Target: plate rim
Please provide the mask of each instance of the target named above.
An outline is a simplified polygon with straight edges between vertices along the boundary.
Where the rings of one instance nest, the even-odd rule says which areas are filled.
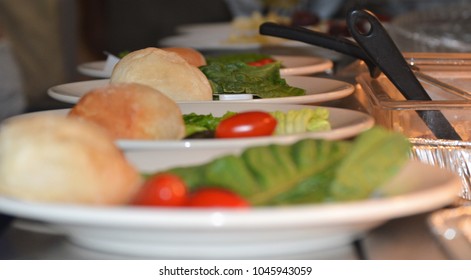
[[[310,59],[317,62],[314,64],[305,64],[301,66],[288,68],[280,68],[280,76],[304,75],[313,74],[322,72],[327,71],[333,68],[334,64],[332,60],[322,57],[318,56],[298,55],[270,55],[277,60],[282,62],[291,59]],[[99,78],[110,78],[111,75],[105,72],[104,68],[106,64],[106,60],[100,60],[96,61],[91,61],[82,63],[77,66],[77,70],[80,74],[92,77]],[[99,66],[103,66],[102,69],[96,69],[101,67]]]
[[[358,122],[345,126],[334,128],[332,130],[324,131],[299,133],[290,135],[283,135],[264,137],[237,139],[219,139],[212,141],[214,139],[197,139],[175,140],[131,140],[121,139],[116,141],[116,145],[121,149],[125,151],[137,151],[149,149],[155,150],[188,149],[206,149],[209,145],[214,148],[223,148],[229,145],[232,147],[244,147],[250,145],[261,145],[266,144],[269,138],[271,143],[286,144],[292,143],[298,139],[303,138],[321,139],[334,140],[351,137],[374,126],[375,122],[374,118],[365,112],[350,109],[333,107],[311,105],[293,104],[285,104],[292,107],[323,108],[329,110],[329,114],[344,114],[348,113],[358,119]],[[22,114],[11,117],[6,120],[24,117],[39,114],[49,114],[66,115],[71,109],[68,108],[64,109],[55,109]],[[180,103],[181,106],[199,105],[214,104],[210,102],[204,103]],[[228,102],[225,104],[240,104],[237,102]],[[274,104],[266,104],[275,106],[280,104],[272,103]]]
[[[101,60],[97,61],[91,61],[82,63],[77,66],[77,70],[80,74],[91,77],[98,78],[109,78],[110,75],[104,71],[104,68],[106,64],[106,60]],[[92,67],[96,65],[97,66],[103,66],[103,69],[98,69],[101,67]]]
[[[52,224],[76,224],[89,227],[102,226],[111,226],[118,227],[117,221],[120,221],[119,227],[124,227],[153,229],[173,227],[180,229],[188,228],[199,229],[265,229],[282,226],[305,227],[331,226],[377,222],[414,214],[418,214],[444,206],[456,198],[461,184],[459,176],[446,170],[419,162],[415,160],[410,160],[405,168],[412,168],[418,166],[434,172],[446,180],[429,187],[419,189],[388,197],[367,199],[358,201],[287,206],[283,207],[261,207],[245,209],[167,209],[152,207],[121,206],[116,207],[45,203],[25,201],[4,196],[0,196],[0,210],[7,214],[29,219],[38,220]],[[247,223],[247,218],[251,218],[257,221]],[[332,221],[333,212],[337,220]],[[174,218],[185,217],[179,221]],[[422,203],[411,203],[418,200]],[[375,211],[370,210],[373,205]],[[44,211],[48,212],[44,218]]]
[[[159,46],[164,47],[170,47],[178,45],[185,47],[191,47],[201,51],[218,51],[223,50],[227,51],[231,50],[235,51],[246,50],[258,50],[264,47],[301,47],[312,46],[306,43],[290,40],[281,40],[278,42],[269,43],[247,42],[234,42],[236,43],[225,42],[228,38],[227,36],[223,37],[220,37],[218,41],[214,41],[213,44],[207,44],[208,41],[205,41],[205,45],[197,44],[202,41],[199,41],[195,44],[189,44],[188,42],[195,39],[197,40],[201,39],[201,33],[189,33],[184,32],[179,34],[168,36],[161,39],[158,43]],[[212,36],[213,38],[217,38],[216,36]],[[207,33],[202,33],[204,35]]]
[[[338,85],[334,91],[324,92],[318,92],[301,96],[296,96],[272,98],[261,99],[241,100],[235,102],[277,103],[306,104],[324,102],[343,98],[353,94],[355,87],[353,84],[343,81],[331,78],[316,77],[292,75],[283,77],[285,80],[296,79],[312,80],[310,82],[327,82],[334,83]],[[97,87],[108,85],[109,79],[93,79],[91,80],[74,82],[56,85],[48,88],[47,93],[50,97],[59,101],[71,104],[76,104],[85,93],[84,91],[80,96],[64,92],[64,87],[87,85],[93,83],[97,83]],[[196,103],[197,101],[177,101],[177,103]],[[234,100],[230,101],[214,101],[217,102],[234,102]],[[201,102],[209,102],[207,101],[199,101]]]

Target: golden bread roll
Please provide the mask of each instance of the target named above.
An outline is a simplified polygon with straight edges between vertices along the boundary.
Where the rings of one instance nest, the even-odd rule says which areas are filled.
[[[166,48],[162,48],[162,50],[173,52],[179,55],[183,58],[191,65],[198,67],[205,65],[206,65],[206,60],[202,53],[196,50],[191,48],[179,47],[168,47]]]
[[[110,80],[110,84],[121,83],[138,83],[147,85],[163,93],[175,101],[207,101],[212,100],[212,90],[209,82],[205,75],[196,67],[191,65],[178,54],[157,48],[144,48],[130,53],[121,59],[114,67]]]
[[[178,105],[170,98],[158,91],[146,85],[134,83],[123,83],[121,84],[111,84],[107,86],[94,89],[86,93],[72,109],[69,113],[70,117],[78,118],[92,122],[106,129],[115,140],[122,139],[131,139],[152,140],[156,139],[167,140],[183,139],[185,132],[185,127],[182,114]]]
[[[141,183],[141,177],[134,167],[130,165],[120,150],[115,146],[114,142],[104,130],[92,124],[63,116],[53,115],[32,115],[6,120],[0,131],[0,194],[30,201],[101,205],[116,205],[128,203],[136,193]]]

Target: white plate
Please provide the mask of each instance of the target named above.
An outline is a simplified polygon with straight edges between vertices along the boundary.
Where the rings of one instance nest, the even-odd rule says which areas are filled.
[[[338,140],[352,137],[374,126],[374,118],[364,113],[347,109],[333,108],[328,108],[330,115],[329,121],[332,129],[328,131],[312,132],[278,136],[224,139],[198,139],[179,141],[152,141],[118,140],[117,145],[124,150],[129,161],[141,170],[151,172],[158,170],[182,165],[182,159],[185,164],[197,164],[211,160],[224,154],[239,154],[245,147],[259,145],[267,145],[272,143],[285,144],[290,144],[305,138]],[[183,113],[191,113],[206,114],[210,112],[216,116],[221,116],[228,111],[235,111],[233,112],[256,110],[272,111],[279,110],[284,111],[306,107],[307,105],[263,104],[254,104],[226,103],[221,104],[209,103],[181,103],[180,106]]]
[[[77,103],[80,98],[89,91],[96,88],[105,86],[109,84],[109,79],[98,79],[100,80],[95,80],[76,82],[58,85],[50,88],[47,90],[49,96],[59,101],[73,104]]]
[[[293,56],[273,55],[272,57],[276,60],[281,62],[284,68],[280,69],[280,74],[283,76],[306,75],[328,71],[333,68],[333,63],[331,60],[314,56]],[[77,68],[80,73],[91,77],[100,78],[109,78],[113,69],[105,70],[106,61],[95,61],[81,64]]]
[[[460,187],[461,182],[458,176],[437,167],[411,161],[389,184],[388,189],[396,190],[397,194],[391,197],[372,199],[354,202],[284,207],[264,207],[244,210],[204,209],[177,209],[122,207],[92,207],[71,205],[32,203],[0,196],[0,209],[2,213],[40,222],[40,227],[47,227],[50,232],[64,233],[74,243],[84,247],[105,252],[140,258],[191,259],[222,259],[285,258],[294,255],[343,246],[362,236],[365,232],[391,219],[420,213],[443,207],[455,199]]]
[[[245,147],[252,145],[263,145],[273,143],[288,144],[305,138],[328,139],[333,140],[350,138],[374,126],[374,119],[367,114],[357,111],[347,109],[324,107],[329,110],[329,121],[331,125],[331,129],[327,131],[311,132],[277,136],[227,139],[198,139],[176,140],[117,140],[117,146],[126,151],[142,151],[142,153],[133,153],[132,157],[139,169],[154,170],[160,168],[166,168],[181,163],[181,157],[186,158],[185,163],[211,159],[223,153],[231,152],[236,153]],[[283,111],[304,108],[317,108],[309,105],[271,104],[263,104],[231,102],[218,103],[214,102],[203,102],[201,103],[179,103],[182,113],[212,114],[216,116],[220,116],[229,111],[238,112],[242,111],[261,110],[269,112],[278,110]],[[11,118],[19,118],[36,114],[49,114],[66,115],[69,110],[65,109],[42,111],[20,115]]]
[[[339,99],[348,96],[354,92],[354,85],[345,82],[332,79],[300,76],[289,76],[284,77],[289,85],[296,87],[302,88],[306,90],[306,95],[300,96],[273,98],[246,100],[241,100],[237,102],[274,103],[293,104],[308,104],[329,101]],[[75,104],[85,94],[92,89],[99,87],[105,86],[109,83],[109,79],[101,79],[99,80],[93,80],[70,83],[54,86],[48,89],[48,95],[53,98],[62,102]],[[216,101],[219,102],[226,102],[224,101]]]
[[[201,51],[237,50],[256,50],[268,46],[278,46],[301,47],[311,46],[308,44],[296,41],[283,39],[270,36],[265,37],[270,41],[262,44],[257,42],[228,42],[230,35],[241,33],[232,28],[231,23],[207,23],[209,24],[187,25],[177,29],[182,33],[176,35],[163,38],[158,43],[159,46],[164,47],[173,47],[177,46],[182,47],[189,47],[197,49]]]
[[[111,77],[112,69],[108,71],[105,70],[106,61],[104,60],[102,61],[96,61],[83,63],[77,66],[77,68],[78,72],[84,75],[97,78],[107,78]]]
[[[273,55],[272,57],[276,60],[281,62],[283,66],[280,70],[280,74],[284,77],[289,76],[306,75],[323,72],[330,70],[333,66],[333,62],[331,60],[314,56],[291,56]]]

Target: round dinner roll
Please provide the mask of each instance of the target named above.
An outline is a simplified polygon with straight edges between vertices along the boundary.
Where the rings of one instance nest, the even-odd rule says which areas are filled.
[[[146,85],[134,83],[124,83],[120,84],[111,84],[107,86],[94,89],[86,93],[70,111],[68,116],[90,121],[106,129],[115,140],[121,139],[160,140],[175,140],[183,138],[185,134],[185,127],[182,114],[178,105],[170,98],[158,91]]]
[[[118,205],[130,202],[140,186],[141,182],[141,177],[134,167],[130,165],[120,150],[115,146],[114,142],[104,130],[92,124],[63,116],[45,114],[25,116],[8,120],[2,125],[0,132],[0,194],[30,201],[60,203],[103,205]]]
[[[115,66],[110,79],[110,83],[138,83],[147,85],[163,93],[175,101],[207,101],[212,100],[212,90],[209,82],[207,78],[200,69],[191,65],[178,54],[157,48],[144,48],[130,53],[122,58]]]
[[[161,49],[163,50],[175,53],[179,55],[183,58],[191,65],[198,67],[205,65],[206,65],[206,60],[203,54],[196,50],[191,48],[179,47],[167,47]]]

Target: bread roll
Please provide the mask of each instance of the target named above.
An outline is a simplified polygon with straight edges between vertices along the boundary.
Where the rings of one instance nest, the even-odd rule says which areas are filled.
[[[191,65],[198,67],[205,65],[206,65],[206,60],[202,53],[196,50],[191,48],[177,47],[168,47],[166,48],[162,48],[162,50],[173,52],[179,55],[183,58]]]
[[[205,75],[196,67],[192,66],[184,59],[176,53],[166,51],[156,48],[147,48],[136,51],[130,53],[121,59],[115,66],[110,79],[110,83],[138,83],[147,85],[163,93],[175,101],[193,101],[212,100],[212,90],[209,82]]]
[[[185,127],[182,114],[178,105],[172,100],[165,95],[150,87],[140,84],[134,83],[114,84],[99,88],[94,89],[84,95],[69,113],[69,117],[74,117],[90,121],[106,129],[114,139],[134,139],[149,140],[160,139],[173,140],[183,138],[185,131]]]
[[[57,115],[32,115],[12,119],[5,122],[0,131],[0,194],[30,201],[103,205],[115,205],[128,203],[136,193],[141,183],[141,178],[138,172],[131,166],[106,132],[97,126],[89,123]]]

